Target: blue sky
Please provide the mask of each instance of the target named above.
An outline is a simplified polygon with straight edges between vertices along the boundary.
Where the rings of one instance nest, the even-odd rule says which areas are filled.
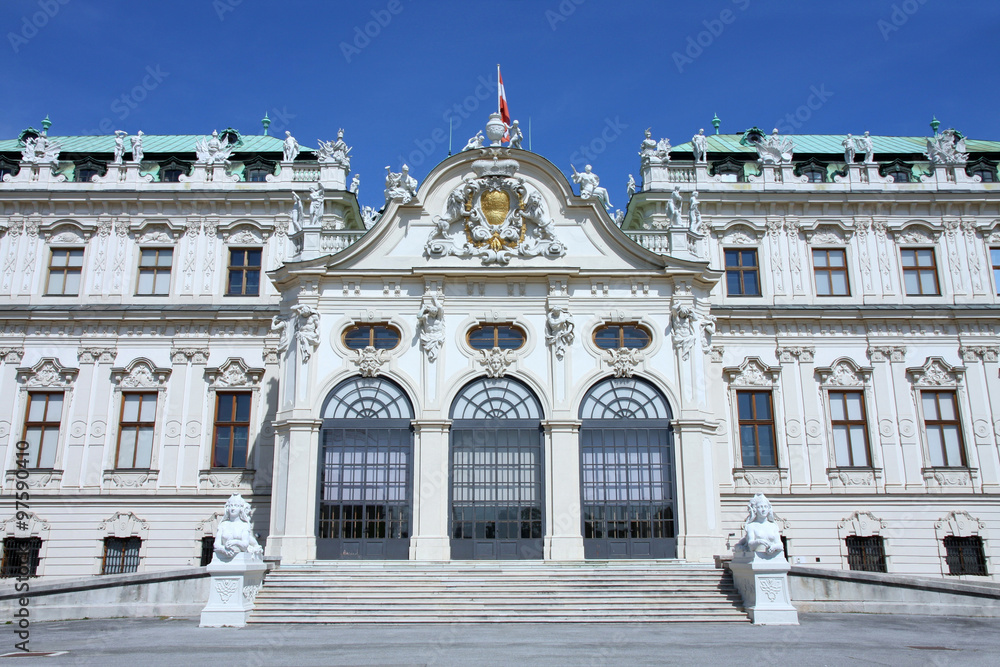
[[[0,8],[0,70],[6,102],[0,121],[0,138],[11,138],[49,113],[54,135],[144,130],[147,134],[202,134],[231,125],[245,134],[261,133],[260,117],[270,114],[272,135],[291,131],[305,146],[334,137],[341,126],[354,153],[352,171],[361,172],[361,203],[380,205],[384,167],[406,161],[419,180],[447,154],[449,117],[453,125],[456,152],[495,109],[495,65],[501,62],[511,113],[526,128],[531,117],[532,147],[567,173],[590,161],[615,200],[622,200],[628,173],[638,173],[638,145],[646,126],[678,145],[719,115],[724,133],[740,132],[753,125],[796,133],[862,133],[925,136],[932,115],[975,139],[1000,139],[999,90],[995,64],[1000,46],[1000,3],[933,0],[842,0],[838,2],[723,0],[680,3],[583,0],[386,0],[343,2],[232,0],[176,0],[169,2],[58,0],[6,0]]]

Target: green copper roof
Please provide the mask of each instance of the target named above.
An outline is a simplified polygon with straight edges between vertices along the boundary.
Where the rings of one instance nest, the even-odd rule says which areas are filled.
[[[794,144],[796,154],[844,154],[843,142],[847,135],[793,135],[786,135],[791,138]],[[876,156],[880,154],[923,154],[926,149],[928,137],[899,137],[871,135]],[[754,146],[739,144],[743,134],[732,134],[708,135],[708,153],[741,153],[756,154]],[[1000,152],[1000,141],[966,140],[966,148],[968,152],[985,152],[989,153]],[[693,150],[689,141],[672,147],[672,152],[683,152]],[[856,137],[863,135],[852,135]]]
[[[155,135],[143,134],[143,150],[144,154],[167,153],[195,153],[195,143],[207,138],[211,135]],[[62,153],[106,153],[110,154],[114,152],[114,135],[103,135],[101,136],[50,136],[49,139],[60,143]],[[281,153],[283,149],[283,138],[263,135],[242,135],[242,144],[233,152],[242,153]],[[0,140],[0,152],[21,152],[22,148],[16,139]],[[130,151],[131,143],[127,139],[125,143],[126,153]],[[313,152],[313,149],[303,147],[303,152]]]

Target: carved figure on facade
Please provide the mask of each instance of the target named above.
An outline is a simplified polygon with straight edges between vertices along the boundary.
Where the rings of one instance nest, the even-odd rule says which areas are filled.
[[[445,339],[445,328],[443,308],[439,294],[435,292],[424,296],[417,316],[420,345],[427,355],[429,361],[434,362]]]
[[[678,303],[672,308],[671,331],[674,350],[678,350],[683,360],[687,360],[696,340],[696,334],[695,330],[696,318],[693,306],[685,303]]]
[[[297,192],[292,192],[293,203],[290,215],[290,233],[295,234],[302,231],[305,216],[304,207],[301,198]]]
[[[515,358],[513,350],[502,350],[496,347],[488,350],[479,350],[480,356],[479,363],[484,367],[487,377],[494,378],[503,377]]]
[[[386,168],[386,175],[384,195],[387,203],[391,200],[399,201],[404,204],[406,204],[416,197],[417,183],[416,179],[409,175],[409,165],[403,164],[400,173],[394,173],[388,165]]]
[[[734,546],[734,552],[739,553],[757,552],[765,557],[773,557],[783,552],[779,529],[769,500],[762,493],[758,493],[748,502],[748,516],[744,524],[745,533],[741,540]]]
[[[211,137],[206,140],[204,139],[197,141],[195,147],[195,151],[197,156],[196,163],[203,165],[210,166],[218,164],[225,165],[229,165],[229,159],[234,147],[228,141],[228,137],[219,138],[217,130],[213,130]]]
[[[933,165],[942,164],[949,165],[964,164],[968,161],[965,139],[960,133],[953,129],[947,129],[942,132],[936,133],[934,137],[927,139],[927,147],[925,154]]]
[[[319,312],[311,306],[304,304],[297,304],[290,309],[297,315],[295,336],[298,348],[301,353],[302,362],[308,362],[320,343],[320,334],[319,330],[320,318]]]
[[[781,137],[777,128],[775,128],[769,137],[765,137],[753,144],[758,152],[759,163],[777,165],[791,163],[794,151],[794,145],[791,139],[787,137]]]
[[[618,349],[612,349],[606,350],[608,357],[607,362],[611,367],[615,378],[630,378],[642,357],[640,350],[625,347]]]
[[[704,233],[704,230],[700,210],[699,193],[695,190],[690,193],[689,198],[689,208],[688,212],[689,224],[689,231],[696,233]]]
[[[673,228],[677,228],[682,226],[682,219],[683,201],[679,186],[674,186],[670,199],[666,202],[666,212],[669,226]]]
[[[704,130],[702,127],[697,134],[693,136],[691,141],[692,145],[692,150],[694,157],[694,161],[697,163],[707,163],[707,138],[704,134]]]
[[[513,120],[510,126],[508,126],[509,141],[508,146],[509,148],[522,149],[523,134],[519,127],[519,123],[518,120]]]
[[[713,352],[711,347],[712,339],[717,330],[717,317],[712,315],[708,315],[701,319],[702,334],[704,343],[703,347],[703,351],[707,353]]]
[[[49,139],[44,132],[36,136],[29,136],[25,138],[25,146],[22,152],[22,162],[31,165],[49,165],[53,167],[57,166],[61,147],[59,143]]]
[[[360,183],[360,176],[356,173],[352,179],[351,183],[349,187],[349,192],[357,195],[359,191]]]
[[[575,325],[572,319],[572,315],[561,305],[554,304],[549,308],[546,318],[546,342],[553,349],[557,359],[563,359],[567,348],[575,341]]]
[[[125,150],[125,139],[128,135],[128,133],[118,129],[114,134],[113,164],[122,164]]]
[[[232,494],[226,503],[223,516],[219,523],[214,543],[214,550],[216,557],[223,561],[229,561],[239,553],[244,552],[253,560],[261,561],[263,557],[263,552],[254,535],[251,523],[252,510],[248,502],[242,498],[241,494]]]
[[[629,174],[626,188],[627,190],[627,195],[630,199],[636,192],[637,185],[633,175]]]
[[[294,161],[300,153],[300,146],[296,139],[291,135],[290,131],[285,131],[286,137],[283,143],[283,161],[288,162]]]
[[[343,167],[346,171],[350,169],[350,152],[353,148],[348,146],[343,139],[344,133],[344,129],[338,129],[337,137],[335,141],[328,141],[318,140],[319,148],[317,152],[317,161],[321,164]]]
[[[599,186],[600,180],[598,176],[592,172],[592,166],[587,164],[583,173],[578,172],[572,164],[571,167],[573,170],[572,180],[580,185],[580,196],[585,199],[594,198],[598,200],[606,209],[612,207],[609,197],[607,189]]]
[[[137,164],[141,163],[144,155],[143,150],[143,138],[144,134],[140,129],[137,134],[130,139],[132,156],[131,161]]]
[[[668,138],[663,138],[657,142],[651,138],[651,129],[647,128],[645,131],[639,154],[642,167],[653,166],[661,166],[667,164],[670,160],[670,156],[671,146]]]
[[[476,134],[467,141],[467,144],[463,148],[461,152],[483,148],[485,138],[481,129]]]
[[[366,205],[361,208],[362,221],[365,229],[369,229],[374,225],[377,220],[379,215],[378,211],[371,206]]]
[[[448,195],[443,216],[434,217],[434,227],[425,244],[425,254],[430,257],[442,257],[452,255],[461,257],[478,256],[484,265],[507,265],[513,256],[528,257],[542,256],[553,258],[565,255],[565,247],[556,237],[554,223],[547,214],[541,195],[534,191],[529,192],[524,180],[515,177],[518,166],[516,160],[477,160],[472,166],[479,178],[467,178]],[[461,228],[453,231],[451,226],[461,224]]]
[[[384,349],[377,349],[372,346],[367,346],[362,349],[356,350],[357,355],[355,361],[362,377],[376,377],[380,371],[382,366],[388,361],[388,352]]]
[[[325,191],[321,184],[317,181],[310,190],[310,224],[315,227],[322,227],[325,201]]]

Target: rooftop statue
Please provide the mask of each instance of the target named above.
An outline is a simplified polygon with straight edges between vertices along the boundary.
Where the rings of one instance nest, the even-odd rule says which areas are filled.
[[[317,227],[321,226],[324,212],[325,196],[325,191],[321,184],[317,182],[310,190],[310,224]]]
[[[854,161],[856,149],[856,144],[855,140],[850,133],[848,133],[842,143],[845,153],[845,162],[851,165]]]
[[[964,137],[954,129],[947,129],[942,132],[936,133],[934,137],[927,140],[927,149],[925,154],[932,164],[965,164],[968,159]]]
[[[220,140],[217,130],[213,130],[211,137],[207,140],[201,140],[196,143],[195,147],[195,151],[197,155],[196,163],[211,166],[217,164],[228,165],[230,156],[234,147],[230,145],[226,137]]]
[[[125,145],[124,141],[128,134],[123,131],[119,130],[114,133],[115,138],[114,141],[114,151],[113,164],[122,164],[125,150]]]
[[[509,132],[509,141],[508,148],[522,149],[521,144],[523,140],[523,134],[519,128],[519,124],[518,120],[513,120],[511,124],[508,128]]]
[[[360,183],[360,179],[359,174],[355,174],[349,187],[349,192],[356,194],[359,192]]]
[[[734,553],[746,553],[755,552],[769,558],[781,553],[783,549],[778,528],[770,501],[761,493],[757,493],[748,503],[748,516],[744,525],[745,535],[734,547]]]
[[[318,139],[319,147],[317,159],[321,164],[333,164],[342,167],[346,169],[350,169],[350,152],[353,148],[348,146],[343,139],[344,133],[344,129],[338,129],[337,138],[334,142],[326,142]]]
[[[609,196],[606,188],[599,187],[600,178],[592,172],[592,166],[587,164],[583,173],[578,172],[572,164],[573,173],[572,178],[574,182],[579,183],[581,192],[580,196],[585,199],[594,198],[598,200],[606,209],[612,206],[609,200]]]
[[[641,144],[640,153],[642,166],[653,165],[664,165],[670,161],[670,156],[671,146],[668,138],[664,138],[656,142],[651,137],[651,129],[647,128],[644,134],[644,138]]]
[[[137,164],[141,163],[144,155],[143,150],[143,138],[144,134],[140,129],[136,135],[131,138],[131,147],[132,159],[131,161]]]
[[[644,132],[644,138],[641,143],[639,155],[644,158],[654,155],[657,148],[657,142],[651,138],[651,128],[647,128]]]
[[[874,162],[873,151],[874,153],[873,145],[873,141],[870,136],[869,131],[865,131],[862,137],[857,138],[857,148],[859,151],[864,153],[864,157],[863,162],[866,164],[873,164]]]
[[[288,162],[294,161],[300,152],[300,146],[296,139],[291,135],[290,131],[285,131],[286,137],[283,143],[283,161]]]
[[[28,136],[25,140],[25,146],[22,152],[22,162],[29,164],[45,164],[53,166],[57,166],[61,146],[56,142],[49,139],[44,132],[36,137]]]
[[[707,138],[704,134],[704,130],[702,127],[697,134],[693,136],[691,141],[692,145],[692,149],[694,156],[695,163],[707,163]]]
[[[389,166],[386,167],[385,196],[387,202],[391,200],[397,200],[404,204],[409,203],[416,195],[417,183],[416,179],[409,175],[409,167],[404,163],[400,173],[394,173]]]
[[[776,127],[771,136],[763,138],[755,144],[759,157],[759,161],[763,164],[771,164],[775,165],[791,163],[794,150],[794,145],[791,139],[787,137],[780,137]]]
[[[361,211],[362,219],[365,229],[370,229],[375,223],[378,217],[378,211],[371,206],[362,206]]]
[[[472,137],[468,141],[464,148],[463,146],[462,152],[469,150],[475,150],[473,149],[483,148],[484,142],[484,136],[482,131],[480,130]]]
[[[224,561],[230,560],[240,552],[246,552],[251,559],[262,560],[263,551],[254,536],[250,521],[252,512],[249,504],[244,500],[240,494],[232,494],[226,503],[223,516],[220,521],[214,543],[214,550],[216,557]]]
[[[630,199],[635,193],[636,191],[636,182],[632,174],[629,174],[627,184],[627,194]]]

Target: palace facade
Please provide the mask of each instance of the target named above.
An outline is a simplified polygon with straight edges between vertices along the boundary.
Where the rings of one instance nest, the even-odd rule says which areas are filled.
[[[4,465],[4,575],[26,562],[43,578],[184,568],[205,563],[225,499],[235,492],[250,500],[265,555],[288,565],[335,559],[461,560],[654,558],[709,562],[739,538],[749,496],[763,491],[773,503],[792,563],[920,575],[994,578],[1000,550],[1000,281],[1000,144],[935,129],[933,137],[776,136],[754,128],[741,135],[700,135],[675,148],[646,136],[627,210],[613,215],[593,170],[566,175],[539,154],[489,141],[444,159],[419,185],[405,171],[386,174],[386,207],[377,212],[359,207],[343,137],[312,150],[266,135],[142,136],[136,154],[123,137],[53,137],[32,129],[0,144],[0,452]]]

